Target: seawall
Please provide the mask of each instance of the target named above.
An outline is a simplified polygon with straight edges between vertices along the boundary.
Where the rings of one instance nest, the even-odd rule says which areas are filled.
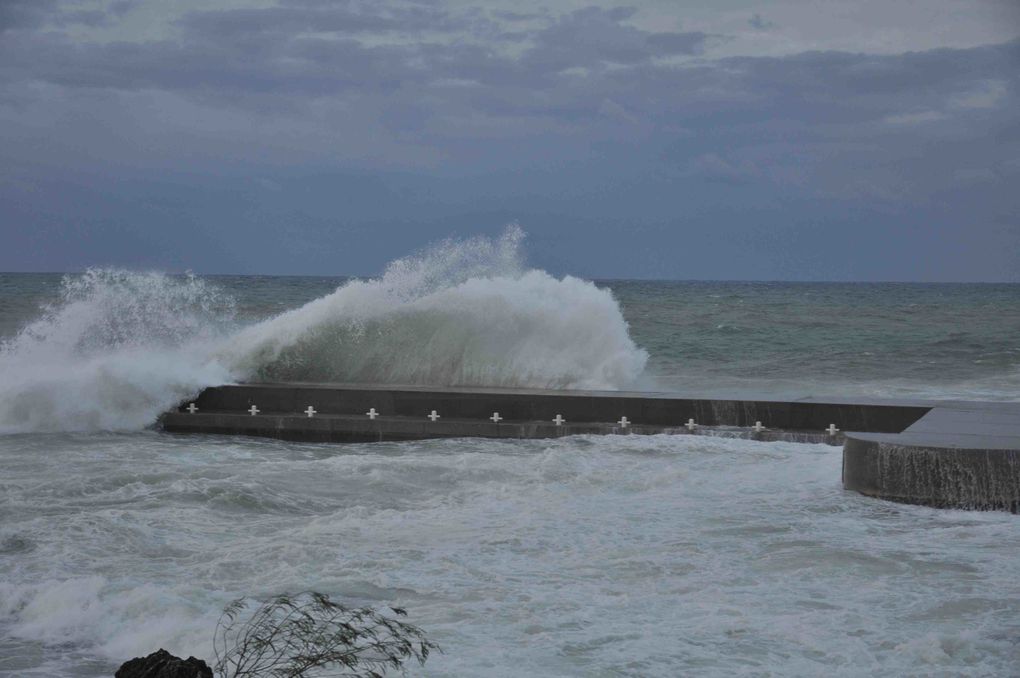
[[[945,507],[1018,510],[1020,506],[1020,403],[989,403],[956,401],[799,399],[782,401],[765,398],[700,398],[668,393],[654,393],[287,383],[229,385],[210,388],[161,418],[160,425],[168,432],[249,435],[313,442],[359,442],[454,437],[537,438],[582,434],[725,434],[765,440],[781,439],[844,444],[843,481],[845,488],[883,499]],[[759,421],[765,430],[752,429]]]

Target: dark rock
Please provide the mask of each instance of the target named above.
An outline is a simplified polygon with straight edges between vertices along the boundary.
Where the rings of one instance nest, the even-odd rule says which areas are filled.
[[[123,664],[116,672],[115,678],[213,678],[213,672],[205,662],[194,657],[190,657],[185,660],[172,655],[163,648],[143,658],[135,658]]]

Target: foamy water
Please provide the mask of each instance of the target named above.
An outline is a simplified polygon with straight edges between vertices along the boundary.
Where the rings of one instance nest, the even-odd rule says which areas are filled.
[[[394,262],[375,280],[205,278],[101,269],[65,277],[0,276],[0,676],[109,676],[123,660],[161,648],[208,658],[216,617],[230,599],[317,588],[347,602],[400,606],[444,648],[423,673],[432,676],[749,675],[1011,675],[1020,664],[1020,587],[1014,574],[1020,523],[1009,514],[941,511],[871,500],[840,489],[840,448],[691,436],[572,437],[551,441],[452,440],[360,445],[309,445],[227,437],[169,436],[148,429],[160,412],[211,384],[253,379],[608,388],[666,387],[698,394],[838,395],[1020,398],[1020,287],[611,282],[603,285],[529,268],[524,261],[521,231],[512,227],[501,237],[446,242]]]
[[[535,441],[432,441],[394,444],[308,445],[231,438],[175,437],[146,434],[9,436],[0,450],[3,495],[0,559],[6,577],[0,587],[0,674],[12,676],[109,676],[120,661],[162,646],[180,654],[207,655],[218,610],[233,597],[314,588],[353,602],[401,606],[445,648],[423,672],[431,676],[734,675],[1010,675],[1020,664],[1020,584],[1014,574],[1020,524],[1009,514],[956,512],[895,505],[844,492],[839,484],[840,448],[685,436],[617,436]]]
[[[418,256],[395,261],[379,279],[348,282],[333,293],[237,333],[217,357],[235,372],[273,381],[313,381],[615,389],[636,385],[648,356],[631,339],[619,305],[610,292],[589,282],[568,276],[558,279],[542,271],[526,269],[521,260],[522,231],[513,226],[497,241],[481,238],[441,244]]]
[[[138,430],[153,422],[159,414],[207,386],[251,379],[458,385],[481,385],[617,389],[638,384],[648,355],[634,344],[619,306],[610,292],[587,281],[526,269],[521,260],[522,231],[513,226],[498,240],[479,238],[441,243],[418,255],[394,261],[379,279],[346,282],[333,292],[276,316],[246,324],[235,321],[233,298],[203,279],[99,269],[64,281],[60,297],[43,307],[42,314],[0,345],[0,433],[39,431]]]
[[[0,433],[63,430],[140,429],[153,422],[157,414],[201,387],[231,380],[231,374],[219,364],[204,358],[218,343],[232,316],[232,301],[197,278],[174,279],[159,273],[142,274],[97,269],[65,280],[60,297],[43,307],[40,315],[0,346]]]

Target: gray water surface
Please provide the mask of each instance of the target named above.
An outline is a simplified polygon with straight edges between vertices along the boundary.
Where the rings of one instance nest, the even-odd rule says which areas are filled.
[[[1020,666],[1020,584],[1015,576],[1020,524],[1012,514],[945,511],[892,504],[841,490],[839,447],[692,436],[571,437],[552,441],[455,440],[355,445],[311,445],[242,438],[165,435],[146,428],[160,409],[229,373],[215,364],[252,325],[333,292],[343,279],[220,277],[193,280],[105,273],[83,286],[55,275],[0,275],[0,423],[9,427],[0,442],[0,676],[109,676],[124,660],[158,649],[211,658],[211,637],[220,611],[232,598],[317,589],[352,604],[399,605],[445,649],[413,676],[863,675],[1014,676]],[[620,316],[606,315],[627,365],[647,351],[647,362],[635,385],[704,395],[746,393],[826,397],[909,395],[1017,400],[1020,389],[1020,285],[877,285],[607,281],[635,346],[620,340]],[[543,327],[544,301],[516,298],[515,324],[488,335],[525,357],[535,344],[549,365],[598,366],[616,354],[595,342],[580,353],[570,341],[550,355],[545,338],[562,337],[563,327]],[[455,295],[423,324],[400,305],[374,333],[401,332],[436,356],[487,355],[455,323],[490,321],[464,316]],[[326,314],[297,343],[313,344],[312,356],[371,348],[372,339]],[[538,278],[558,304],[604,302],[592,288]],[[500,379],[540,379],[527,363],[502,363]],[[520,294],[521,286],[495,284],[482,290],[496,300]],[[567,331],[605,330],[582,315]],[[379,355],[364,351],[357,364],[368,370]],[[288,334],[287,316],[272,327],[274,337]]]

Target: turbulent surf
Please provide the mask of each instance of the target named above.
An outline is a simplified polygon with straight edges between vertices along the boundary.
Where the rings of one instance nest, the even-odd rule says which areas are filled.
[[[328,296],[239,332],[219,357],[233,372],[269,380],[344,381],[382,383],[615,389],[635,383],[648,357],[631,339],[619,305],[609,291],[574,277],[556,278],[543,271],[527,269],[521,262],[522,232],[514,226],[496,241],[483,238],[443,243],[422,254],[393,262],[380,279],[349,282]]]
[[[613,293],[573,276],[559,278],[523,265],[523,232],[513,225],[500,237],[445,241],[423,252],[392,262],[380,278],[348,281],[333,292],[291,311],[246,326],[236,320],[234,300],[212,283],[195,277],[96,269],[64,280],[61,298],[0,348],[0,431],[138,429],[152,423],[159,413],[209,385],[252,379],[416,384],[618,389],[634,384],[642,373],[648,355],[635,345]]]

